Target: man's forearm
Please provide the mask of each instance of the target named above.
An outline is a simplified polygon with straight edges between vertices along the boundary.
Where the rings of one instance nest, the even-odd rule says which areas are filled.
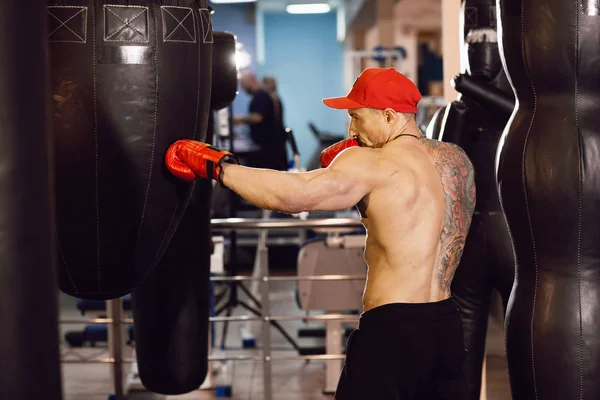
[[[247,201],[260,208],[290,213],[297,213],[303,211],[303,196],[304,190],[307,180],[299,173],[294,173],[263,169],[250,168],[232,164],[223,164],[223,184],[234,191]]]
[[[262,122],[262,115],[257,113],[251,113],[248,115],[241,115],[235,116],[232,118],[233,122],[235,125],[240,124],[257,124],[261,122]]]

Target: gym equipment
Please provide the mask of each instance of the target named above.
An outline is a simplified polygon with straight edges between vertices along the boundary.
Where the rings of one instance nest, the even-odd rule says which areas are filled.
[[[348,275],[315,277],[311,276],[295,277],[268,277],[268,269],[263,266],[256,276],[250,277],[237,276],[225,277],[214,277],[210,280],[225,282],[246,280],[251,281],[256,280],[260,282],[260,293],[263,300],[260,316],[240,316],[214,318],[213,321],[247,321],[256,320],[261,321],[261,347],[259,356],[228,356],[211,358],[215,360],[255,360],[263,363],[263,387],[265,400],[273,399],[272,384],[272,363],[282,360],[300,359],[309,360],[313,359],[328,360],[340,360],[345,357],[340,354],[291,356],[287,354],[279,356],[272,354],[270,335],[272,321],[308,320],[315,321],[334,320],[355,322],[359,318],[355,315],[298,316],[276,316],[270,314],[269,282],[274,280],[281,281],[312,280],[344,281],[357,280],[364,281],[364,274],[357,276]],[[231,219],[212,220],[212,226],[215,231],[235,229],[274,230],[290,230],[323,228],[329,230],[339,228],[362,228],[360,220],[353,218],[343,218],[308,220],[250,219],[235,218]],[[264,255],[264,243],[258,249]]]
[[[240,306],[257,316],[262,315],[263,309],[263,305],[256,295],[253,287],[249,289],[242,282],[234,280],[225,284],[226,288],[215,296],[215,304],[219,304],[228,293],[228,295],[224,303],[219,306],[215,311],[216,316],[220,315],[224,313],[226,317],[230,317],[236,307]],[[268,271],[268,253],[266,245],[267,231],[260,233],[257,245],[257,252],[255,260],[253,276],[256,276],[264,271]],[[238,246],[237,242],[238,238],[236,230],[230,233],[230,257],[227,270],[227,274],[231,276],[237,276],[238,261],[237,254]],[[305,352],[282,326],[278,321],[267,321],[270,325],[278,330],[286,340],[300,354],[306,354]],[[253,334],[249,329],[245,329],[242,336],[244,346],[255,347],[255,340]],[[228,332],[228,321],[225,321],[221,335],[221,340],[220,347],[225,349],[225,343]],[[241,289],[247,296],[253,304],[252,305],[240,299],[238,295],[238,289]],[[270,210],[265,212],[270,216]],[[238,201],[232,201],[233,205]],[[266,301],[262,299],[263,304]]]
[[[224,284],[225,288],[215,295],[215,305],[221,304],[216,309],[214,315],[224,314],[229,318],[236,307],[241,306],[257,316],[261,315],[262,305],[257,296],[258,289],[256,284],[252,284],[250,288],[246,287],[243,282],[231,281]],[[259,234],[253,272],[253,276],[264,270],[268,270],[268,253],[266,248],[268,232],[264,230]],[[238,272],[238,231],[232,231],[229,236],[230,246],[227,274],[235,277]],[[244,204],[239,196],[232,191],[228,191],[228,215],[233,218],[237,216],[243,206],[255,207],[248,203]],[[292,129],[285,128],[285,140],[289,142],[292,149],[295,167],[299,167],[300,156]],[[277,321],[268,321],[271,325],[277,329],[299,354],[305,354],[304,350],[297,343],[283,328]],[[256,341],[252,331],[246,325],[240,325],[242,340],[243,347],[255,347]],[[224,349],[229,326],[228,321],[225,321],[221,335],[220,347]],[[249,298],[253,305],[239,299],[238,289],[242,290]],[[234,139],[232,134],[228,134],[230,151],[237,155],[233,146]],[[271,211],[261,210],[264,219],[271,216]],[[283,218],[290,218],[284,214],[278,214]],[[221,305],[222,299],[226,300]]]
[[[61,291],[76,297],[103,300],[121,297],[139,287],[160,261],[186,209],[194,186],[173,178],[164,167],[163,157],[169,145],[179,139],[204,139],[210,98],[212,31],[207,0],[190,0],[136,1],[134,5],[127,1],[68,0],[47,6],[48,29],[51,57],[51,78],[57,221],[56,226]]]
[[[211,244],[210,236],[209,205],[213,182],[206,180],[197,182],[194,195],[174,236],[158,267],[140,288],[132,293],[136,351],[138,363],[139,375],[144,386],[152,392],[171,395],[186,393],[196,389],[202,384],[207,372],[207,353],[209,310],[209,288]]]
[[[210,260],[211,256],[210,205],[212,194],[212,181],[198,179],[194,195],[174,236],[158,267],[141,287],[132,296],[139,376],[145,387],[154,392],[173,395],[186,393],[196,389],[203,383],[207,373],[208,341]],[[216,110],[227,106],[235,97],[237,85],[237,73],[234,62],[235,40],[233,35],[223,32],[213,32],[212,66],[213,74],[210,108]],[[213,142],[213,111],[208,116],[207,144]]]
[[[600,117],[598,112],[600,55],[598,4],[590,1],[544,0],[512,1],[500,0],[498,5],[504,66],[517,96],[518,106],[502,138],[497,175],[503,207],[512,236],[516,260],[516,274],[506,318],[507,359],[513,399],[600,399],[600,335],[598,328],[600,317],[600,226],[598,218],[600,206],[598,148]]]
[[[463,25],[461,30],[464,35],[461,39],[465,44],[462,48],[466,71],[455,78],[453,82],[461,97],[447,106],[430,122],[428,137],[457,144],[463,148],[473,163],[476,171],[477,203],[461,260],[454,277],[451,290],[462,317],[465,343],[468,354],[465,362],[468,387],[467,400],[480,400],[482,370],[492,289],[499,291],[506,309],[514,276],[513,256],[509,234],[502,212],[495,183],[495,154],[503,129],[514,107],[514,96],[501,64],[497,41],[495,7],[495,0],[463,0],[461,8]]]
[[[47,82],[48,66],[46,39],[45,2],[39,1],[5,0],[0,5],[0,31],[2,38],[0,45],[0,352],[0,399],[37,399],[60,400],[62,396],[57,325],[56,269],[53,230],[53,208],[51,178],[49,111],[48,107],[49,95]]]
[[[363,254],[366,237],[364,234],[339,236],[332,233],[326,239],[309,241],[301,248],[298,257],[298,276],[305,276],[366,275],[367,267],[365,263]],[[298,284],[298,301],[300,308],[306,311],[323,311],[336,313],[349,312],[358,312],[363,309],[362,298],[364,287],[364,281],[341,282],[300,280]],[[339,320],[326,321],[325,337],[326,341],[325,349],[320,349],[319,353],[334,354],[342,354],[342,338],[346,332]],[[326,365],[324,393],[334,393],[336,389],[343,364],[342,360],[327,360]]]
[[[83,330],[79,331],[70,331],[65,333],[64,337],[66,342],[72,347],[82,347],[85,342],[89,342],[93,348],[97,342],[106,342],[108,339],[108,329],[106,325],[102,324],[91,324],[85,326]],[[107,310],[107,305],[105,301],[81,299],[77,299],[76,307],[80,312],[82,316],[93,314],[95,318],[106,318]],[[131,295],[126,295],[121,299],[122,303],[123,311],[131,311]],[[132,325],[127,325],[126,328],[129,335],[129,343],[133,343],[134,338]]]
[[[96,324],[94,325],[86,325],[82,331],[73,331],[65,333],[65,341],[72,347],[83,347],[86,342],[92,347],[95,347],[98,342],[103,343],[108,342],[108,326],[100,324]],[[128,337],[128,344],[134,343],[134,332],[132,324],[125,327]]]
[[[325,239],[309,241],[301,248],[298,257],[298,276],[339,275],[345,274],[354,275],[366,274],[367,267],[365,263],[363,254],[366,237],[365,235],[350,235],[346,236],[329,236]],[[364,287],[364,282],[334,282],[298,281],[299,304],[302,310],[322,310],[335,312],[355,311],[363,309],[362,298]]]
[[[229,106],[234,100],[237,94],[237,68],[235,63],[236,45],[236,39],[234,35],[228,32],[213,31],[214,44],[213,42],[212,67],[213,73],[212,78],[211,101],[211,109],[217,111]]]

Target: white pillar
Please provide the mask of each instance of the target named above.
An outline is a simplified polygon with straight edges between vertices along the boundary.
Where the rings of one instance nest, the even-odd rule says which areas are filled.
[[[255,30],[256,40],[256,61],[258,66],[263,66],[266,61],[265,39],[264,22],[264,12],[263,8],[260,3],[257,3],[255,11],[255,22],[256,26]]]
[[[442,0],[442,46],[443,68],[444,97],[446,101],[450,102],[456,99],[458,94],[455,89],[451,87],[451,79],[460,72],[460,26],[459,22],[460,16],[460,0]]]

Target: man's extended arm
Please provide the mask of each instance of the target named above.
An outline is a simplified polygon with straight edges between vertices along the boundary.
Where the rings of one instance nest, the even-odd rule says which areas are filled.
[[[245,124],[258,124],[262,122],[263,121],[263,117],[261,114],[252,112],[251,113],[247,115],[235,116],[232,117],[232,121],[234,125]]]
[[[304,211],[330,211],[346,209],[355,205],[372,190],[377,183],[377,174],[367,173],[367,167],[377,167],[370,149],[353,149],[345,152],[335,159],[329,168],[303,173],[295,173],[251,168],[230,164],[223,164],[223,184],[233,190],[249,202],[261,208],[280,211],[288,213],[298,213]]]
[[[272,100],[269,95],[262,91],[255,94],[249,106],[249,113],[246,115],[240,115],[232,117],[232,121],[234,125],[244,124],[248,124],[252,125],[259,124],[264,120],[264,116],[267,115],[268,103],[272,104]]]

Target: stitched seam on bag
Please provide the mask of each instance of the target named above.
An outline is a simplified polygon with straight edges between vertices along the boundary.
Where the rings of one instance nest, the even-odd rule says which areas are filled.
[[[157,125],[158,103],[159,80],[158,45],[158,38],[155,34],[155,50],[154,54],[155,72],[155,98],[153,118],[153,131],[151,145],[151,150],[149,164],[150,162],[149,169],[148,180],[142,212],[136,245],[136,247],[139,245],[145,217],[153,173],[154,161],[154,157],[156,138]],[[153,9],[152,11],[153,19],[156,27],[157,20]]]
[[[48,38],[49,38],[60,29],[64,27],[80,39],[81,40],[54,40],[50,39],[51,42],[57,42],[80,43],[87,43],[87,7],[73,6],[47,6],[46,10],[51,16],[61,23],[58,27],[48,34]],[[66,24],[84,11],[85,12],[84,21],[84,39],[80,36],[69,27]],[[63,21],[50,11],[50,9],[56,9],[54,8],[76,9],[80,9],[80,11],[76,13],[69,18],[67,20]]]
[[[161,6],[161,12],[163,31],[163,41],[166,42],[192,43],[196,43],[196,27],[194,14],[193,9],[188,7],[170,6]],[[178,22],[178,26],[173,29],[171,33],[167,36],[165,36],[166,32],[166,22],[164,12],[166,12],[174,19]],[[170,37],[176,33],[179,27],[183,28],[187,33],[189,35],[191,40],[171,40]],[[175,15],[168,11],[168,9],[182,9],[189,10],[188,14],[180,21]],[[191,15],[192,19],[192,23],[194,30],[193,36],[182,23]]]
[[[526,73],[530,83],[534,99],[533,111],[523,147],[522,160],[522,180],[527,216],[532,243],[532,247],[534,260],[535,274],[534,292],[530,328],[531,357],[532,365],[532,374],[535,397],[536,400],[538,399],[535,367],[534,334],[534,321],[537,298],[538,272],[537,255],[529,205],[527,193],[526,176],[526,151],[529,138],[537,110],[537,95],[526,60],[525,27],[525,2],[521,0],[521,34],[522,54]]]
[[[178,201],[177,203],[168,226],[166,230],[160,245],[159,246],[157,250],[153,259],[152,263],[155,267],[157,261],[158,261],[162,249],[166,241],[166,238],[170,230],[176,215],[180,203]],[[143,280],[145,280],[150,273],[155,269],[153,268],[148,268],[144,276]]]
[[[577,254],[577,271],[578,293],[579,327],[579,355],[580,393],[579,398],[583,400],[583,341],[582,310],[581,287],[581,244],[582,222],[582,200],[583,194],[582,190],[583,184],[582,180],[583,160],[581,156],[582,152],[582,144],[579,126],[578,99],[578,78],[579,38],[579,19],[580,5],[577,1],[576,10],[576,32],[575,61],[575,117],[578,141],[579,159],[579,178],[578,182],[579,188],[578,231]]]
[[[130,23],[134,21],[145,12],[148,10],[144,10],[139,13],[127,21],[120,16],[112,10],[105,5],[105,10],[110,12],[112,14],[124,24],[118,29],[109,36],[105,36],[105,40],[107,41],[111,38],[119,33],[123,30],[127,28],[131,29],[138,33],[140,36],[144,37],[144,34],[134,27]],[[130,41],[136,41],[135,39]],[[106,20],[105,23],[106,25]]]
[[[212,32],[212,25],[210,15],[210,10],[206,8],[200,8],[199,10],[200,12],[201,26],[203,34],[203,43],[214,43],[214,38]],[[206,23],[206,32],[205,29],[205,21]]]
[[[73,287],[75,293],[79,292],[78,291],[77,287],[71,275],[68,267],[66,262],[66,258],[64,255],[57,230],[56,227],[54,229],[58,248],[60,256],[63,262],[64,267],[68,277]]]
[[[202,67],[203,63],[202,56],[204,55],[202,51],[203,47],[201,45],[200,41],[198,41],[197,52],[198,50],[197,81],[197,97],[196,116],[194,124],[193,139],[197,141],[197,128],[199,116],[200,106],[200,98],[201,86],[200,84],[202,76]],[[201,18],[203,17],[200,17],[198,23],[202,25]],[[209,85],[209,90],[213,91],[212,90],[212,85]],[[209,112],[213,112],[210,109],[210,104],[209,107]],[[212,70],[212,62],[211,64],[211,72]],[[194,25],[195,27],[195,20]]]
[[[97,291],[100,292],[101,283],[100,252],[100,222],[99,199],[99,155],[98,132],[97,94],[96,58],[96,33],[95,14],[95,10],[93,10],[92,18],[93,28],[92,34],[93,46],[93,98],[94,120],[94,136],[95,158],[95,187],[96,191],[95,195],[96,207],[96,223],[97,245]]]
[[[104,26],[104,41],[114,42],[133,43],[149,43],[149,36],[146,36],[134,27],[129,24],[145,13],[146,19],[146,27],[149,31],[150,28],[148,12],[149,8],[144,6],[140,6],[130,5],[131,6],[122,5],[106,4],[103,6],[105,19],[108,11],[113,15],[124,23],[124,25],[107,37],[106,26],[106,20]],[[137,32],[144,39],[140,40],[121,40],[119,39],[115,40],[109,39],[116,35],[126,28],[130,28]],[[138,8],[143,9],[140,13],[136,15],[128,21],[126,21],[113,11],[111,8]]]

